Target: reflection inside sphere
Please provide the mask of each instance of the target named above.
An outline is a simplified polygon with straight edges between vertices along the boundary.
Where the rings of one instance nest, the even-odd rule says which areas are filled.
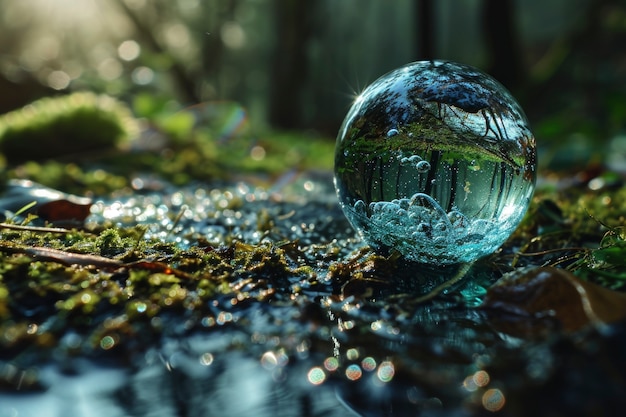
[[[473,261],[496,250],[517,227],[527,208],[534,189],[536,161],[535,142],[522,110],[513,97],[494,79],[470,66],[444,61],[426,61],[413,63],[391,72],[377,80],[360,95],[346,117],[338,135],[335,159],[335,183],[340,203],[349,221],[367,243],[381,252],[397,251],[410,260],[424,263],[451,264]]]

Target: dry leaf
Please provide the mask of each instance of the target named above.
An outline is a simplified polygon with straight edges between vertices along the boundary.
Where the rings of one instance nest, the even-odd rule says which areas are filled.
[[[488,291],[481,308],[488,312],[498,330],[511,334],[530,333],[545,330],[547,322],[557,322],[564,331],[571,332],[576,331],[590,325],[598,327],[626,318],[626,293],[614,291],[582,280],[571,273],[562,269],[551,267],[541,267],[506,276],[491,287]],[[537,326],[542,320],[544,325]]]
[[[80,204],[65,200],[55,200],[57,201],[52,201],[35,208],[37,215],[46,221],[54,223],[62,221],[68,221],[72,220],[82,222],[90,215],[91,203],[85,204]]]

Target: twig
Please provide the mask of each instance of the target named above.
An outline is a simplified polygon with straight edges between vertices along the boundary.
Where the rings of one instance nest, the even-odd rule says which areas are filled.
[[[0,228],[15,230],[36,232],[47,233],[60,233],[62,234],[69,233],[73,230],[63,228],[49,227],[28,226],[11,224],[7,223],[0,223]]]
[[[27,255],[39,260],[51,262],[55,262],[66,265],[92,266],[97,268],[114,270],[120,268],[137,269],[141,269],[173,275],[183,279],[192,280],[194,277],[190,274],[172,267],[164,263],[160,262],[145,260],[134,261],[126,263],[120,260],[89,254],[79,254],[51,248],[41,247],[29,247],[14,245],[7,245],[0,242],[0,251],[8,253],[18,253]]]
[[[439,285],[429,292],[419,297],[412,300],[411,301],[412,304],[419,304],[430,300],[434,298],[438,295],[443,291],[448,288],[460,281],[467,273],[473,263],[464,263],[460,268],[454,276],[448,280]]]
[[[96,255],[92,255],[73,253],[51,248],[41,247],[30,247],[15,245],[9,245],[0,242],[0,251],[10,253],[19,253],[27,255],[40,260],[56,262],[67,265],[95,266],[101,268],[119,268],[125,264],[121,261]]]

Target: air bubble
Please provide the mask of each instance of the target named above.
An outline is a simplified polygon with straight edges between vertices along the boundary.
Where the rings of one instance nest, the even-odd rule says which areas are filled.
[[[387,133],[387,137],[391,137],[395,136],[399,134],[399,131],[396,129],[390,129]]]

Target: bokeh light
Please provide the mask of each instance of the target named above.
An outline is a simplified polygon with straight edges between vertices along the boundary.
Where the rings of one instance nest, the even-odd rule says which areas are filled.
[[[229,22],[225,22],[222,26],[220,32],[221,38],[224,43],[228,48],[233,49],[240,49],[245,45],[246,41],[246,35],[243,29],[239,23],[233,21]]]
[[[371,357],[367,357],[362,360],[361,365],[362,369],[366,371],[370,372],[376,369],[377,364],[375,359]]]
[[[505,397],[503,393],[499,389],[493,388],[485,391],[482,397],[482,403],[484,408],[489,411],[495,412],[500,410],[504,407],[505,403]]]
[[[484,370],[479,370],[474,373],[466,377],[463,382],[463,388],[469,392],[473,392],[488,385],[490,381],[490,376],[488,372]]]
[[[121,64],[117,59],[111,57],[105,59],[98,65],[97,69],[99,76],[103,79],[108,81],[112,81],[120,77],[123,71],[123,68]]]
[[[345,373],[346,377],[351,381],[355,381],[361,378],[362,374],[362,369],[358,366],[360,365],[352,364],[346,368]]]
[[[139,66],[132,71],[131,77],[134,83],[138,85],[145,85],[149,84],[153,81],[154,77],[154,71],[148,67],[144,66]]]
[[[250,157],[254,160],[259,161],[264,159],[266,155],[266,151],[265,150],[262,146],[258,145],[251,147],[250,153]]]
[[[475,382],[474,383],[473,375],[470,375],[464,378],[462,385],[465,390],[469,392],[473,392],[477,390],[478,388]]]
[[[103,337],[100,342],[100,347],[105,350],[108,350],[114,347],[116,343],[116,339],[112,336],[110,335],[106,335],[108,336]]]
[[[329,357],[325,359],[324,364],[324,368],[329,371],[332,372],[337,370],[339,366],[339,362],[337,358],[333,357]]]
[[[348,360],[357,360],[359,357],[359,353],[358,349],[354,348],[351,348],[346,351],[346,356]]]
[[[476,386],[480,387],[484,387],[487,386],[490,380],[490,376],[487,372],[483,370],[478,370],[472,377],[472,379],[476,385]]]
[[[264,368],[269,370],[274,368],[278,365],[278,360],[275,355],[274,352],[268,351],[263,354],[261,360],[261,364]]]
[[[183,24],[179,23],[175,23],[167,27],[164,32],[165,37],[167,44],[173,48],[184,48],[188,46],[190,42],[190,35],[188,29]]]
[[[260,361],[264,369],[271,370],[283,367],[288,364],[289,360],[288,356],[283,349],[280,349],[276,351],[268,351],[263,354]]]
[[[371,323],[371,329],[376,332],[382,329],[382,322],[379,320],[378,320]]]
[[[211,365],[212,364],[214,360],[214,356],[211,353],[207,352],[201,355],[199,360],[202,365],[207,366]]]
[[[217,317],[216,322],[219,325],[223,325],[232,321],[233,321],[233,317],[232,313],[228,312],[220,312]]]
[[[125,40],[119,45],[118,50],[118,55],[122,60],[127,61],[131,61],[136,59],[140,56],[141,49],[140,45],[134,40]]]
[[[312,367],[307,374],[307,378],[310,383],[314,385],[318,385],[322,384],[325,380],[326,379],[326,375],[324,371],[319,367]]]
[[[380,365],[377,372],[377,375],[380,381],[385,383],[390,382],[393,378],[395,374],[395,368],[392,362],[388,361],[383,361]]]
[[[48,85],[52,88],[56,90],[62,90],[68,87],[70,83],[71,79],[67,73],[63,71],[57,70],[58,71],[53,71],[48,75],[47,80]]]

